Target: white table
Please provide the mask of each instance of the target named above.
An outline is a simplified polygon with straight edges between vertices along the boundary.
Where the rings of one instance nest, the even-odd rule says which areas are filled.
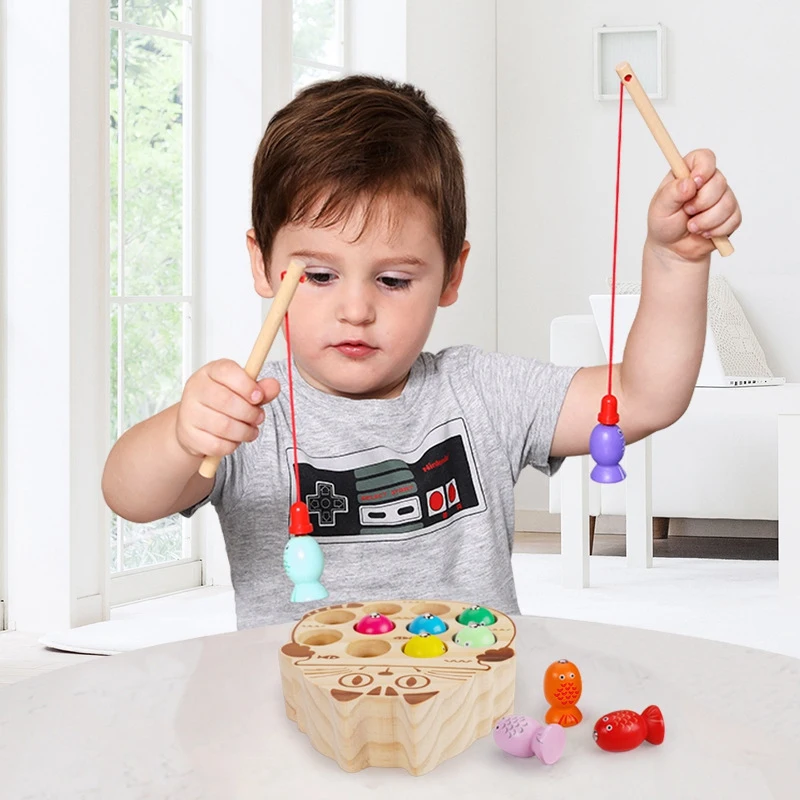
[[[403,770],[370,768],[350,775],[316,751],[285,715],[278,670],[278,649],[289,637],[290,625],[233,633],[169,644],[84,663],[0,689],[0,799],[5,800],[191,800],[237,800],[293,798],[367,800],[416,797],[469,798],[591,798],[688,800],[712,797],[727,800],[796,800],[800,779],[800,660],[699,639],[590,623],[527,617],[518,618],[516,712],[541,718],[546,708],[541,688],[544,669],[557,658],[571,658],[581,669],[585,688],[580,703],[585,722],[567,730],[567,744],[560,762],[547,768],[534,759],[516,759],[502,752],[487,736],[424,776],[414,778]],[[627,753],[605,753],[593,743],[591,733],[596,718],[615,709],[629,708],[640,712],[651,703],[659,705],[667,721],[664,745],[645,744]]]

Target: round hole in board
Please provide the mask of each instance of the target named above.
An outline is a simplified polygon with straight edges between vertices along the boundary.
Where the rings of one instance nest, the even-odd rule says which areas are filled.
[[[370,613],[378,613],[388,617],[403,610],[400,605],[393,603],[379,603],[372,603],[364,606],[363,612],[366,616]]]
[[[328,625],[336,625],[350,622],[356,618],[356,614],[345,610],[338,609],[334,610],[323,611],[310,618],[316,623]]]
[[[384,655],[391,649],[391,643],[382,639],[367,639],[350,642],[347,647],[346,651],[348,655],[358,658],[372,658]]]
[[[411,607],[411,612],[416,615],[431,614],[431,615],[440,617],[450,612],[450,607],[441,603],[419,603]]]
[[[297,638],[301,644],[318,647],[332,644],[341,640],[343,635],[341,631],[335,630],[329,630],[325,631],[318,631],[312,632]]]

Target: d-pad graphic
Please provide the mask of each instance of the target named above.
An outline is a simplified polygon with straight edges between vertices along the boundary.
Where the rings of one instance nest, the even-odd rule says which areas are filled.
[[[316,495],[306,495],[306,503],[310,513],[317,513],[320,526],[332,526],[336,524],[335,513],[346,513],[348,509],[348,501],[346,496],[340,496],[335,493],[335,487],[333,483],[322,481],[316,481]]]

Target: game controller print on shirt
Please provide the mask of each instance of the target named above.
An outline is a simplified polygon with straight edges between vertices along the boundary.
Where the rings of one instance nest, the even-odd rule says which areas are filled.
[[[360,540],[406,539],[430,533],[448,525],[456,518],[484,511],[486,506],[468,433],[463,419],[458,418],[433,428],[413,452],[401,453],[384,446],[335,456],[316,457],[298,449],[301,495],[308,507],[316,537],[330,540],[356,537]],[[292,468],[292,452],[287,450],[287,468]]]

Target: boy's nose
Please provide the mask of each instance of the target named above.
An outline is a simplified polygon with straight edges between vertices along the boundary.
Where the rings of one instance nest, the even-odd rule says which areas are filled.
[[[368,292],[361,288],[353,288],[340,296],[337,311],[337,321],[354,325],[365,325],[375,321],[375,306],[370,297]]]

